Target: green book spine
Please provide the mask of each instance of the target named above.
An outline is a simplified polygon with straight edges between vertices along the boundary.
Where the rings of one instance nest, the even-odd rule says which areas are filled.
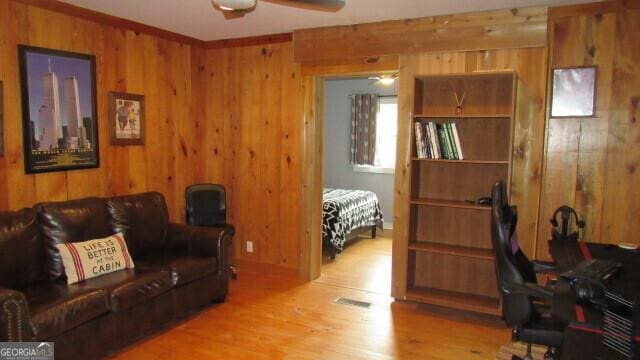
[[[459,153],[453,136],[452,125],[451,123],[447,123],[446,126],[448,141],[452,150],[453,156],[455,160],[460,160]]]

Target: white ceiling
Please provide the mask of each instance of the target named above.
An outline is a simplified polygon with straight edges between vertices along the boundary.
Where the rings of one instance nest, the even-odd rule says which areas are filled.
[[[306,10],[259,0],[255,10],[241,18],[226,20],[220,11],[213,9],[210,0],[61,0],[71,4],[160,28],[206,41],[289,32],[298,29],[353,24],[467,12],[541,5],[558,5],[589,2],[594,0],[346,0],[346,6],[336,13]]]

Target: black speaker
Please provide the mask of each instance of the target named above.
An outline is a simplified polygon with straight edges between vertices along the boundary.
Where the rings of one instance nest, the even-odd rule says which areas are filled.
[[[186,216],[188,224],[196,226],[226,226],[226,193],[223,186],[215,184],[196,184],[188,187],[185,192],[186,202]]]

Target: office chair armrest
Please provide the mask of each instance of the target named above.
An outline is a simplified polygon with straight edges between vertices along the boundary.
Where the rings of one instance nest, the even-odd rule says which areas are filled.
[[[534,283],[530,283],[526,283],[521,285],[521,284],[508,283],[503,286],[503,290],[508,294],[522,294],[544,300],[550,302],[553,298],[553,290],[539,285]]]
[[[557,267],[555,263],[553,262],[537,260],[534,260],[530,262],[532,263],[534,272],[539,273],[557,273]]]

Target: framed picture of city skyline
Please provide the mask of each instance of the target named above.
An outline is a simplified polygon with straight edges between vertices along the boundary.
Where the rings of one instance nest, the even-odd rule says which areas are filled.
[[[144,108],[144,95],[114,92],[110,92],[108,100],[109,117],[108,121],[110,134],[110,140],[112,145],[144,145],[144,131],[145,127]]]
[[[35,47],[19,45],[20,79],[21,83],[23,118],[23,139],[25,155],[25,173],[38,173],[99,167],[99,158],[96,93],[95,56]]]

